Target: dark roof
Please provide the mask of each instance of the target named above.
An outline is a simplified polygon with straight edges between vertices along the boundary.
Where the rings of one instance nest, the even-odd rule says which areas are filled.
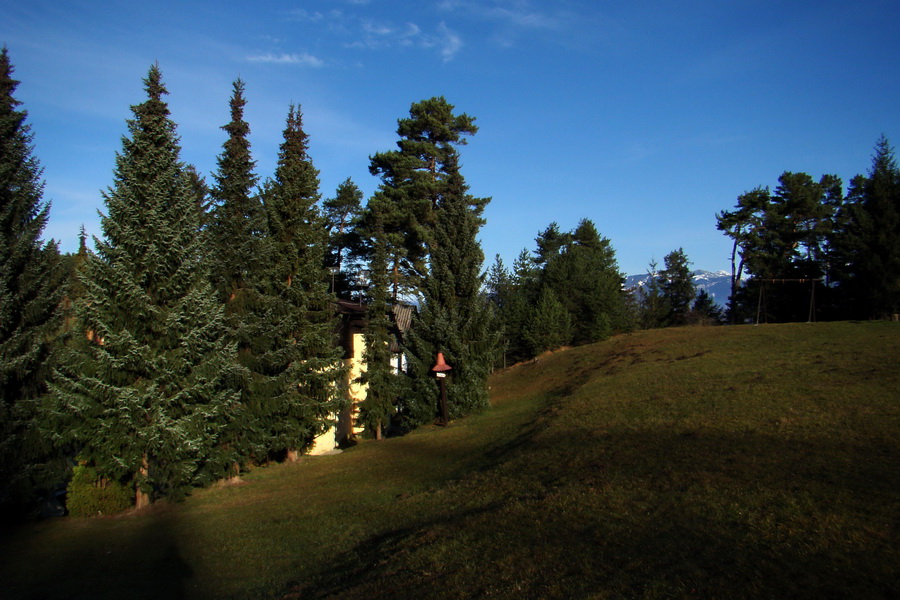
[[[341,317],[341,340],[346,354],[345,358],[350,357],[352,334],[364,332],[368,316],[368,306],[357,302],[346,300],[336,300],[335,304],[336,310]],[[409,304],[396,304],[391,306],[391,319],[393,326],[390,332],[390,351],[398,354],[401,350],[402,337],[410,330],[413,317],[416,311],[416,306]]]
[[[391,307],[394,322],[396,326],[402,334],[405,334],[410,328],[415,308],[413,305],[405,304],[396,304]]]

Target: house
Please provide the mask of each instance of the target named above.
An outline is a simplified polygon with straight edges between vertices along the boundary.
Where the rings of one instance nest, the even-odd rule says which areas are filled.
[[[336,310],[340,317],[340,343],[344,351],[342,359],[346,369],[343,381],[339,383],[342,393],[346,394],[347,406],[339,415],[335,415],[335,423],[329,430],[316,437],[307,454],[318,455],[331,451],[362,433],[362,428],[356,426],[355,420],[358,413],[358,404],[366,398],[366,385],[359,382],[359,378],[366,371],[364,358],[365,344],[364,334],[368,317],[368,306],[359,302],[338,299],[335,303]],[[396,304],[391,307],[390,351],[393,373],[406,372],[406,358],[401,349],[403,337],[409,330],[415,310],[415,306],[408,304]]]

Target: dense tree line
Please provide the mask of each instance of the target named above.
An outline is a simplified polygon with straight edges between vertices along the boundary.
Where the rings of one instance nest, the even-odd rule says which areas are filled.
[[[523,249],[509,271],[498,256],[490,271],[489,295],[498,312],[503,331],[505,354],[501,362],[506,364],[535,356],[543,352],[571,344],[581,344],[602,340],[613,334],[629,330],[633,327],[627,292],[623,289],[624,277],[619,269],[610,240],[600,235],[593,222],[584,218],[573,231],[563,233],[556,222],[552,223],[536,237],[536,249],[531,253]]]
[[[739,196],[735,209],[717,214],[717,227],[733,240],[732,261],[732,291],[729,310],[731,322],[866,318],[880,318],[900,312],[900,175],[890,143],[883,137],[878,140],[869,174],[854,177],[844,195],[840,178],[834,175],[823,175],[818,181],[805,173],[783,172],[776,188],[758,187]]]
[[[210,186],[193,166],[183,163],[177,127],[170,115],[160,68],[153,66],[144,81],[146,99],[133,107],[110,186],[103,194],[102,234],[90,248],[82,230],[79,252],[62,258],[55,244],[39,241],[49,210],[25,112],[14,98],[13,70],[5,47],[0,58],[0,173],[2,254],[0,258],[0,372],[4,400],[0,408],[0,504],[24,503],[63,480],[73,465],[96,486],[130,489],[138,508],[161,497],[179,498],[196,486],[239,475],[246,467],[270,460],[295,460],[345,405],[339,381],[344,377],[334,299],[354,297],[370,305],[366,344],[368,394],[359,418],[377,438],[394,422],[407,429],[429,421],[438,409],[430,369],[436,352],[443,351],[455,368],[450,384],[451,413],[457,418],[487,405],[486,379],[496,344],[491,310],[481,289],[483,256],[477,237],[487,199],[471,197],[458,166],[457,146],[477,131],[472,117],[457,114],[443,97],[412,104],[409,118],[398,120],[398,149],[373,155],[371,169],[383,183],[364,207],[360,189],[348,178],[331,198],[322,200],[299,107],[290,105],[274,175],[262,181],[256,173],[244,117],[245,83],[234,81],[224,142]],[[421,311],[403,345],[412,365],[406,378],[393,373],[390,340],[392,305],[414,298]]]
[[[452,368],[448,386],[449,413],[453,419],[488,407],[488,371],[568,345],[592,343],[632,329],[721,322],[724,317],[706,293],[693,287],[688,257],[680,247],[665,256],[661,270],[652,261],[646,286],[626,290],[611,242],[586,218],[569,232],[552,222],[508,269],[499,257],[486,274],[478,236],[490,198],[472,196],[460,168],[460,149],[478,130],[474,119],[439,96],[411,104],[409,116],[398,120],[396,148],[371,155],[369,170],[381,183],[367,203],[354,181],[347,179],[323,200],[299,106],[289,105],[275,173],[260,178],[250,148],[244,81],[234,81],[223,145],[209,184],[192,165],[185,164],[160,69],[153,65],[144,81],[146,99],[134,106],[104,201],[101,235],[90,244],[82,230],[78,252],[62,257],[55,243],[40,241],[49,212],[26,113],[16,99],[12,67],[5,47],[0,54],[0,477],[0,505],[27,504],[69,476],[76,462],[80,480],[128,489],[138,507],[163,497],[180,498],[194,487],[237,476],[252,464],[297,459],[345,406],[335,299],[355,299],[368,307],[365,345],[367,398],[360,404],[359,421],[375,438],[435,421],[438,391],[431,369],[439,351]],[[880,139],[869,174],[855,177],[844,196],[839,178],[784,173],[775,191],[760,187],[741,195],[734,210],[717,214],[717,227],[733,240],[731,321],[877,317],[900,313],[900,174],[887,140]],[[404,302],[418,308],[410,330],[400,337],[391,318]],[[390,349],[399,343],[407,365],[404,374]]]

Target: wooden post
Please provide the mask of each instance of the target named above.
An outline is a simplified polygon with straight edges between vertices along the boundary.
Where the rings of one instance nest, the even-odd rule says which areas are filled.
[[[439,380],[440,392],[441,426],[449,426],[449,417],[447,401],[446,384],[446,377],[440,376]]]

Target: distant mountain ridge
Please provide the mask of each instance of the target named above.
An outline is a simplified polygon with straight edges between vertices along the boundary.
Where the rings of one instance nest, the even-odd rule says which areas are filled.
[[[731,291],[731,275],[729,272],[722,270],[714,272],[702,270],[696,270],[692,272],[692,278],[698,292],[702,289],[708,293],[717,305],[724,308],[726,307]],[[625,288],[640,288],[647,284],[649,278],[649,274],[645,273],[640,275],[630,275],[625,277]]]

